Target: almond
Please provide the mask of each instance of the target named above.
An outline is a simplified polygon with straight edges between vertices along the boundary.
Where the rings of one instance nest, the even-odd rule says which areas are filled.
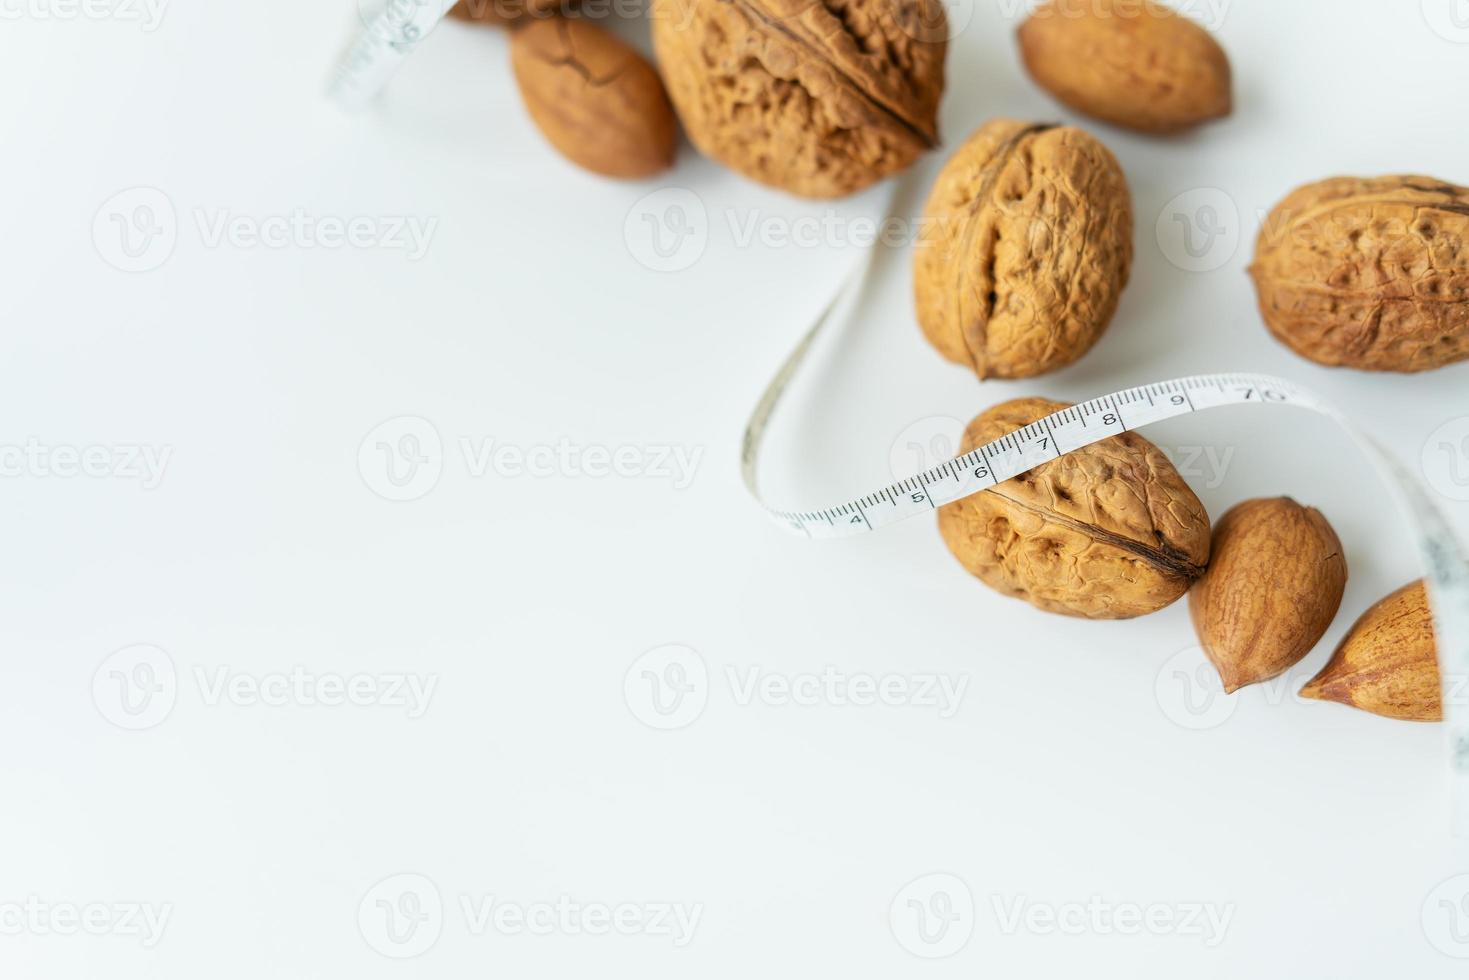
[[[1424,584],[1421,580],[1397,590],[1368,609],[1352,627],[1324,668],[1299,692],[1303,697],[1337,702],[1391,718],[1420,721],[1442,721],[1441,685],[1432,620]]]
[[[677,132],[672,109],[661,81],[652,66],[620,38],[585,20],[557,18],[528,21],[512,34],[511,51],[513,70],[529,115],[552,145],[571,161],[594,173],[621,178],[643,178],[659,173],[673,164]]]
[[[1058,100],[1076,110],[1111,123],[1144,132],[1171,132],[1231,114],[1231,67],[1223,50],[1205,29],[1153,0],[1052,0],[1041,5],[1021,26],[1018,37],[1024,62],[1034,80]]]
[[[1201,646],[1218,671],[1226,693],[1280,675],[1307,655],[1328,629],[1340,605],[1347,578],[1347,567],[1338,537],[1320,511],[1303,506],[1288,497],[1244,501],[1227,512],[1214,527],[1209,568],[1189,593],[1190,612]]]

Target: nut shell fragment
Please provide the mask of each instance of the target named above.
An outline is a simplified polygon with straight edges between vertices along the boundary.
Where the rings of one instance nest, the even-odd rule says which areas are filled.
[[[944,166],[927,201],[914,261],[915,310],[925,335],[945,358],[972,368],[979,378],[1024,378],[1055,370],[1076,360],[1092,347],[1110,322],[1130,273],[1133,250],[1132,199],[1117,159],[1101,143],[1080,129],[995,120],[978,129]]]
[[[1210,526],[1204,507],[1162,452],[1139,435],[1124,432],[1051,461],[985,492],[939,507],[938,523],[943,540],[964,567],[994,589],[1051,612],[1096,619],[1124,619],[1157,611],[1178,599],[1203,572],[1209,556]],[[964,433],[962,452],[967,452],[1068,406],[1037,397],[998,404],[973,420]]]
[[[1215,525],[1208,570],[1189,592],[1190,613],[1201,644],[1220,675],[1226,693],[1280,675],[1307,655],[1328,629],[1340,605],[1348,574],[1340,541],[1323,514],[1283,497],[1245,501],[1228,511]]]
[[[1352,627],[1327,664],[1300,692],[1302,697],[1337,702],[1390,718],[1419,721],[1442,721],[1442,695],[1433,625],[1424,583],[1420,580],[1397,590],[1368,609]]]
[[[1407,175],[1372,178],[1340,177],[1301,187],[1282,200],[1266,219],[1258,238],[1252,272],[1262,315],[1272,334],[1298,354],[1324,365],[1379,371],[1418,372],[1469,358],[1469,189],[1428,177]]]

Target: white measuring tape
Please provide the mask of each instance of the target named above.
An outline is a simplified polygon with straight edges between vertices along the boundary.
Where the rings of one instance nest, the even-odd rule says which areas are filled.
[[[1253,373],[1199,375],[1134,387],[1076,404],[912,477],[831,506],[806,510],[771,506],[762,498],[757,480],[760,449],[772,415],[822,329],[853,307],[877,250],[870,246],[858,266],[777,372],[760,399],[746,427],[742,450],[742,472],[747,488],[782,529],[814,539],[857,535],[934,511],[940,506],[985,491],[1032,469],[1097,441],[1159,421],[1217,407],[1255,404],[1309,409],[1335,420],[1365,454],[1406,516],[1417,540],[1433,612],[1449,750],[1454,834],[1469,837],[1469,709],[1460,680],[1469,679],[1469,568],[1465,552],[1423,484],[1346,417],[1314,393],[1285,379]]]
[[[383,9],[366,21],[365,26],[338,67],[331,89],[332,97],[348,108],[362,108],[378,94],[417,44],[443,19],[456,0],[386,0]],[[359,11],[367,0],[358,0]]]

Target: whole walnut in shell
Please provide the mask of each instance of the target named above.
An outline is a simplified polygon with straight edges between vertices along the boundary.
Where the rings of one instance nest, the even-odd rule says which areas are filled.
[[[1390,718],[1419,721],[1442,721],[1442,689],[1432,617],[1424,584],[1421,579],[1395,591],[1368,609],[1351,628],[1323,669],[1299,692],[1303,697],[1341,703]]]
[[[1210,522],[1204,507],[1166,457],[1148,441],[1133,433],[1123,433],[1062,456],[994,488],[940,507],[937,521],[944,541],[964,567],[994,589],[1051,612],[1096,619],[1125,619],[1153,612],[1177,600],[1204,571],[1210,552]],[[1068,406],[1041,398],[1024,398],[997,405],[975,418],[965,430],[961,452],[969,451]]]
[[[1147,0],[1052,0],[1039,6],[1020,28],[1018,38],[1026,68],[1037,83],[1063,103],[1080,112],[1117,125],[1145,132],[1167,133],[1231,114],[1231,66],[1222,48],[1204,28],[1166,6]]]
[[[654,48],[674,105],[692,142],[704,153],[754,180],[809,198],[833,198],[849,195],[906,168],[938,142],[936,113],[942,91],[947,29],[941,0],[654,0],[652,11]]]
[[[1189,607],[1194,626],[1208,658],[1218,670],[1226,693],[1280,675],[1308,655],[1329,627],[1339,609],[1347,579],[1347,567],[1339,539],[1322,513],[1285,497],[1244,501],[1227,511],[1214,527],[1209,568],[1189,592]]]
[[[1285,198],[1264,221],[1250,271],[1256,286],[1261,314],[1273,335],[1299,354],[1320,364],[1380,371],[1417,372],[1469,358],[1469,189],[1422,176],[1390,176],[1374,178],[1339,177],[1301,187]]]
[[[678,132],[667,97],[656,71],[635,51],[613,34],[585,20],[557,18],[523,21],[510,41],[512,65],[526,109],[549,142],[570,160],[591,171],[612,177],[635,178],[651,176],[673,165]]]
[[[914,261],[915,304],[919,323],[930,342],[949,360],[972,368],[979,377],[1024,378],[1054,370],[1073,362],[1093,346],[1110,322],[1130,273],[1133,230],[1130,192],[1117,159],[1099,142],[1080,129],[995,120],[981,127],[944,165],[927,202]]]

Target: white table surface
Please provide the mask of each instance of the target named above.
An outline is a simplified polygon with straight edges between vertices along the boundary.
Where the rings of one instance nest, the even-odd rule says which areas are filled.
[[[372,112],[348,117],[321,96],[357,16],[351,0],[76,7],[25,0],[0,23],[0,132],[5,150],[0,445],[3,802],[0,806],[0,975],[42,978],[571,976],[1462,977],[1469,945],[1469,842],[1450,839],[1441,733],[1293,697],[1359,612],[1418,572],[1403,523],[1338,430],[1307,413],[1227,409],[1151,429],[1216,516],[1244,497],[1289,494],[1326,512],[1347,547],[1351,577],[1338,621],[1289,679],[1223,699],[1197,684],[1199,657],[1183,602],[1138,622],[1094,623],[1049,616],[989,591],[959,569],[926,519],[857,540],[811,544],[768,525],[737,479],[740,429],[768,375],[856,257],[852,219],[875,214],[877,194],[833,205],[792,201],[681,150],[676,170],[648,183],[611,183],[577,171],[547,148],[520,107],[499,33],[451,23],[434,31]],[[768,466],[771,491],[795,504],[826,504],[878,485],[987,405],[1027,393],[1075,400],[1146,381],[1220,369],[1277,372],[1328,394],[1430,478],[1449,516],[1469,529],[1468,364],[1410,378],[1323,369],[1297,358],[1267,336],[1245,271],[1262,214],[1293,186],[1330,175],[1415,172],[1469,183],[1469,9],[1462,0],[1224,0],[1191,8],[1214,23],[1236,69],[1236,115],[1181,139],[1152,140],[1086,122],[1123,161],[1135,198],[1138,258],[1114,325],[1080,364],[1031,382],[980,384],[927,347],[912,318],[907,252],[887,250],[863,308],[781,415]],[[1030,84],[1012,43],[1016,4],[974,0],[951,52],[942,121],[948,147],[993,115],[1079,121]],[[644,685],[671,661],[687,667],[692,701],[659,716]],[[947,889],[953,917],[941,941],[926,944],[912,910]],[[646,222],[696,219],[658,272]],[[856,704],[822,674],[905,692],[905,704]],[[1222,230],[1191,266],[1174,213]],[[380,447],[413,448],[427,461],[391,482]],[[118,700],[140,663],[154,665],[155,700]],[[422,899],[418,932],[385,928],[405,893]],[[359,216],[359,244],[332,246],[332,228]],[[940,679],[954,686],[948,710],[920,694]],[[937,153],[915,171],[921,189],[942,161]],[[617,26],[646,47],[645,22]],[[327,704],[337,683],[361,703]],[[788,703],[785,682],[817,703]]]

